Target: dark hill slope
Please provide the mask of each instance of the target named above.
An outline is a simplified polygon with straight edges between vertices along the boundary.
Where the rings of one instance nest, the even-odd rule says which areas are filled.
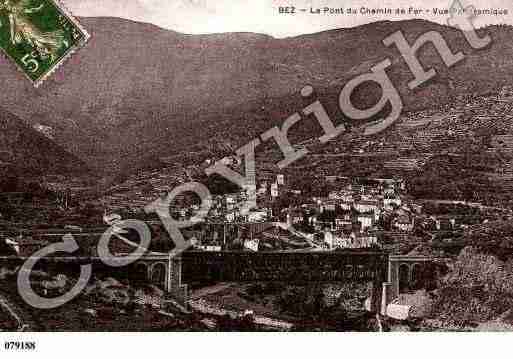
[[[90,172],[84,163],[68,152],[9,112],[4,109],[0,108],[0,167],[2,171],[16,172],[19,176],[28,177],[51,174],[70,175],[83,175]]]
[[[278,39],[263,35],[246,33],[207,35],[184,35],[146,24],[111,18],[85,18],[80,20],[92,34],[92,40],[38,90],[34,89],[4,60],[0,60],[0,78],[7,88],[0,96],[0,103],[28,121],[48,124],[56,129],[56,141],[95,168],[118,169],[124,164],[136,165],[141,158],[175,154],[212,137],[233,134],[241,143],[302,108],[304,103],[297,92],[306,84],[312,84],[321,98],[331,110],[333,117],[341,117],[336,105],[339,91],[350,78],[368,71],[371,66],[388,57],[394,62],[389,74],[402,93],[407,110],[419,109],[450,102],[457,94],[471,92],[487,92],[512,81],[513,68],[512,29],[508,27],[491,27],[486,30],[495,39],[491,47],[481,51],[471,51],[460,31],[425,21],[380,22],[349,29],[336,30],[292,38]],[[440,74],[419,90],[409,91],[406,85],[412,76],[397,50],[383,46],[382,39],[400,29],[411,42],[425,31],[435,30],[442,33],[454,51],[461,50],[468,54],[467,59],[450,70],[445,67],[434,49],[428,46],[420,52],[424,65],[434,65]],[[362,106],[370,104],[379,94],[379,89],[363,85],[354,98]]]

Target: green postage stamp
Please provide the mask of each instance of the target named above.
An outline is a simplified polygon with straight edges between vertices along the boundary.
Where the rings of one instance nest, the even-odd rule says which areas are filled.
[[[61,65],[64,60],[87,41],[89,35],[62,5],[55,0],[0,0],[0,48],[15,62],[19,68],[32,82],[37,87],[55,70]]]

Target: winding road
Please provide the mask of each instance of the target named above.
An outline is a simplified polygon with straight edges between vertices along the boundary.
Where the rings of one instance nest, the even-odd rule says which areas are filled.
[[[15,304],[10,301],[9,300],[4,293],[0,293],[0,306],[15,319],[18,325],[17,331],[35,331],[36,327],[35,323]]]

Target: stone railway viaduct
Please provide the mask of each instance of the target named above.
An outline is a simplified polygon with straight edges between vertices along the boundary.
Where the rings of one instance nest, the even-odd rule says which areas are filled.
[[[445,260],[423,256],[394,256],[379,250],[367,250],[349,249],[329,252],[323,251],[283,251],[261,252],[229,251],[214,252],[198,251],[187,251],[173,258],[168,254],[149,253],[140,258],[128,267],[121,270],[130,278],[157,285],[181,302],[187,301],[188,295],[187,284],[200,282],[211,283],[218,281],[252,282],[257,281],[279,281],[300,283],[337,281],[373,283],[371,310],[380,311],[403,291],[421,288],[433,282],[437,277],[438,263]],[[70,268],[69,263],[93,263],[97,268],[102,269],[101,260],[94,253],[80,257],[49,257],[42,260],[45,265]],[[19,262],[23,257],[0,259]]]
[[[371,311],[383,311],[387,304],[404,292],[413,289],[419,289],[430,285],[438,278],[440,265],[446,260],[423,256],[390,256],[386,252],[378,251],[344,250],[331,252],[209,252],[189,251],[177,257],[162,255],[145,256],[133,265],[133,275],[141,280],[150,282],[161,287],[180,301],[187,301],[187,283],[198,282],[234,281],[239,282],[270,281],[279,281],[299,283],[340,281],[353,282],[372,282],[372,292]]]

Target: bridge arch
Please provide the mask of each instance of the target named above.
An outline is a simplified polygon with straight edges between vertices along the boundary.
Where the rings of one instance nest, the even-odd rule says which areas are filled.
[[[428,256],[414,255],[389,255],[388,272],[388,290],[387,299],[389,302],[398,297],[400,293],[410,290],[416,290],[433,287],[434,280],[439,277],[438,272],[438,268],[444,260],[441,258],[436,258]]]
[[[415,290],[421,289],[424,285],[424,266],[418,263],[413,263],[411,266],[411,278],[410,289]]]
[[[399,265],[398,273],[399,293],[399,294],[402,293],[406,292],[410,289],[411,273],[411,268],[409,264],[404,263]]]
[[[155,262],[150,268],[150,281],[151,283],[160,287],[163,289],[166,287],[167,270],[167,266],[166,263],[160,262]]]
[[[141,283],[147,282],[149,279],[149,269],[147,264],[143,262],[138,262],[133,266],[134,272],[133,276],[135,281]]]

